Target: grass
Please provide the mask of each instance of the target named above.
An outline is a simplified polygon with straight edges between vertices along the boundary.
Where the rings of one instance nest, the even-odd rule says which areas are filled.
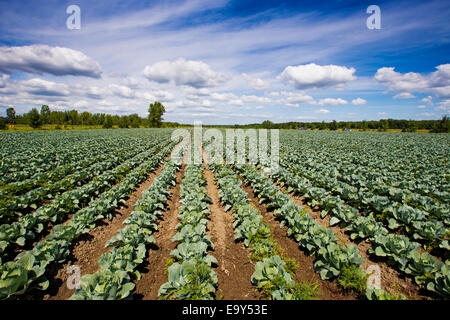
[[[339,284],[346,290],[354,291],[356,293],[360,295],[364,295],[366,291],[367,285],[367,280],[368,276],[359,266],[353,265],[349,265],[343,267],[339,276],[337,280]]]
[[[49,131],[72,130],[80,130],[99,129],[104,128],[100,125],[56,125],[52,124],[44,125],[42,127],[35,129],[31,128],[29,125],[21,124],[17,124],[15,125],[9,125],[9,129],[7,130],[0,130],[0,132],[16,132],[39,131]]]

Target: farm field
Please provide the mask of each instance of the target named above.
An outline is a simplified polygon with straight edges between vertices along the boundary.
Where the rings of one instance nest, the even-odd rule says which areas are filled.
[[[292,300],[316,299],[320,300],[391,299],[433,300],[450,298],[449,229],[450,137],[446,134],[380,132],[346,132],[279,130],[279,171],[267,171],[263,162],[213,164],[206,150],[211,141],[203,141],[203,146],[181,140],[172,140],[173,129],[115,129],[111,130],[92,130],[0,133],[0,299],[37,300],[89,299],[184,300],[262,300],[269,299]],[[202,159],[201,164],[186,161],[189,157]]]

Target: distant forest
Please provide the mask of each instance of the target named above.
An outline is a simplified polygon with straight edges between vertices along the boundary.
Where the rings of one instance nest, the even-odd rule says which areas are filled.
[[[154,127],[149,119],[141,117],[137,114],[126,115],[120,116],[101,113],[91,113],[87,111],[80,113],[76,110],[64,111],[52,111],[49,107],[44,105],[39,112],[37,109],[33,109],[29,112],[22,115],[16,115],[14,108],[7,109],[6,117],[0,117],[0,129],[5,129],[8,124],[27,124],[34,128],[38,128],[45,124],[78,126],[77,125],[89,126],[93,125],[108,128],[116,127],[125,128]],[[371,130],[386,131],[389,129],[396,129],[405,132],[414,132],[418,130],[428,130],[431,132],[450,132],[450,121],[446,115],[440,120],[407,120],[383,119],[376,121],[356,121],[306,122],[297,122],[275,123],[268,120],[261,123],[257,123],[242,125],[203,125],[204,127],[213,128],[244,128],[288,129],[323,130]],[[193,125],[183,124],[176,122],[161,122],[158,127],[168,128],[185,127],[193,127]]]

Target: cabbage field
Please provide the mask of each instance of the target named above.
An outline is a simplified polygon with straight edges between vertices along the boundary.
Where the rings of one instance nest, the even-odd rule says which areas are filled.
[[[374,132],[347,132],[280,130],[279,171],[268,170],[264,162],[250,161],[243,164],[209,161],[211,156],[204,151],[212,141],[203,141],[203,147],[172,138],[173,129],[115,129],[77,131],[0,133],[0,299],[21,300],[88,300],[92,299],[181,300],[267,300],[335,300],[353,299],[427,300],[450,298],[449,228],[450,136],[446,134]],[[203,162],[185,161],[196,154]]]

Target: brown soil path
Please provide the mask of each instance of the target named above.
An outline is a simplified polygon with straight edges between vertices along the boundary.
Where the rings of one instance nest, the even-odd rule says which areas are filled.
[[[335,226],[330,227],[329,222],[332,216],[328,215],[322,219],[320,215],[321,211],[318,207],[312,208],[308,206],[304,197],[299,197],[291,193],[290,196],[294,203],[305,208],[312,217],[321,225],[327,228],[331,228],[336,236],[343,245],[353,244],[357,247],[361,255],[365,260],[361,267],[366,271],[370,266],[375,265],[380,268],[381,288],[392,293],[399,292],[405,295],[409,299],[424,299],[425,297],[421,296],[420,287],[414,283],[413,279],[405,276],[390,266],[382,259],[368,253],[368,249],[373,245],[367,240],[357,242],[350,239],[349,233],[346,229]],[[286,188],[279,188],[285,192],[286,192]]]
[[[134,205],[142,196],[142,192],[149,188],[155,179],[161,172],[166,162],[172,154],[178,150],[181,144],[177,144],[174,148],[169,156],[164,159],[159,167],[154,172],[150,173],[145,181],[141,183],[129,197],[125,204],[116,209],[113,213],[112,220],[104,219],[98,222],[96,227],[91,229],[89,233],[82,236],[73,243],[70,256],[67,262],[62,265],[51,265],[46,274],[50,282],[49,288],[45,293],[45,295],[33,294],[32,299],[64,300],[69,298],[74,293],[75,289],[69,289],[66,284],[70,275],[66,272],[71,265],[77,265],[80,269],[81,275],[94,273],[100,269],[98,265],[98,259],[102,254],[111,250],[110,248],[105,248],[106,242],[119,232],[118,231],[124,227],[123,221],[130,216],[134,209]],[[70,221],[68,219],[64,224]]]
[[[272,213],[268,212],[267,208],[265,204],[259,204],[258,199],[254,193],[252,188],[244,183],[241,185],[247,193],[252,203],[259,211],[263,217],[265,222],[271,229],[272,237],[281,249],[283,254],[288,258],[294,258],[298,265],[294,278],[295,282],[312,283],[317,282],[319,294],[317,298],[321,300],[352,300],[357,299],[355,295],[346,293],[340,288],[338,286],[336,282],[325,281],[321,280],[319,274],[313,269],[314,257],[306,255],[304,251],[300,248],[298,243],[290,237],[288,237],[286,231],[287,227],[280,228],[280,222],[276,220]]]
[[[230,212],[225,212],[220,200],[218,192],[218,188],[215,182],[213,173],[208,167],[206,155],[203,154],[205,165],[204,174],[208,183],[207,188],[208,196],[212,199],[212,203],[210,207],[210,220],[208,224],[208,232],[215,247],[213,254],[218,261],[218,267],[214,270],[218,278],[218,288],[216,292],[216,297],[226,300],[250,300],[263,299],[250,280],[254,271],[255,263],[250,261],[250,250],[244,246],[242,242],[235,242],[233,225],[234,219]]]
[[[167,282],[166,263],[167,259],[170,258],[170,251],[175,249],[176,243],[171,241],[177,230],[175,228],[178,222],[178,211],[180,196],[180,187],[182,178],[184,173],[185,165],[182,165],[181,170],[177,172],[176,186],[171,189],[171,197],[168,201],[166,210],[161,220],[158,224],[158,230],[153,233],[156,242],[153,248],[149,249],[144,265],[138,269],[141,273],[141,279],[135,282],[137,286],[133,295],[134,299],[153,300],[158,299],[158,291],[162,284]]]
[[[75,290],[67,289],[66,282],[70,274],[66,273],[67,268],[72,265],[76,265],[80,267],[81,275],[94,273],[100,269],[98,265],[98,259],[103,253],[112,250],[105,247],[106,242],[116,235],[118,231],[124,227],[123,222],[134,210],[133,206],[142,196],[142,192],[149,188],[155,178],[159,175],[163,168],[165,161],[152,173],[150,173],[146,180],[138,186],[138,187],[130,196],[124,205],[114,211],[112,220],[105,219],[100,221],[96,227],[90,230],[88,234],[82,236],[75,244],[71,252],[70,260],[62,266],[55,266],[54,270],[50,270],[49,274],[55,274],[54,279],[50,279],[51,285],[48,292],[44,299],[60,300],[67,299],[73,294]]]
[[[170,257],[170,252],[176,248],[177,243],[171,240],[177,231],[176,226],[178,223],[178,210],[179,206],[181,182],[184,174],[187,158],[190,154],[190,144],[186,149],[181,168],[177,173],[176,184],[170,191],[171,195],[170,199],[166,202],[166,210],[162,217],[162,220],[158,222],[158,229],[152,234],[156,242],[154,246],[148,250],[146,259],[144,263],[138,270],[141,274],[141,279],[135,281],[136,287],[132,298],[142,300],[154,300],[158,299],[158,292],[161,285],[167,282],[167,267],[166,262]]]

